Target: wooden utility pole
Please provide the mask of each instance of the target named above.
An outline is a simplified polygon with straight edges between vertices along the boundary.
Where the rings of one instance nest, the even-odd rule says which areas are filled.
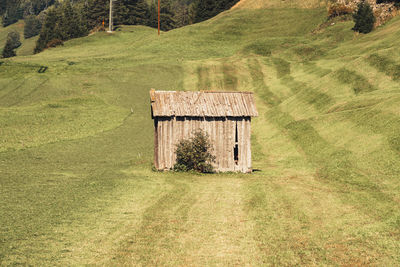
[[[158,35],[160,35],[160,0],[158,0]]]
[[[110,0],[110,5],[109,20],[109,31],[107,31],[111,33],[113,29],[113,1],[115,0]]]

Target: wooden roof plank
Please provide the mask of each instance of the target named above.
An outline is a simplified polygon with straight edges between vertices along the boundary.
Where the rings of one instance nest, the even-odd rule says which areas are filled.
[[[234,117],[253,117],[258,116],[252,92],[223,92],[207,91],[195,92],[173,91],[157,91],[151,90],[150,94],[153,116],[183,116],[206,117],[225,117],[229,116]]]

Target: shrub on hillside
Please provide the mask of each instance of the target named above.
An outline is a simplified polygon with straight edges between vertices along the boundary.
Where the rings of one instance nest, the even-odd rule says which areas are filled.
[[[357,11],[353,14],[353,18],[355,23],[355,25],[352,30],[362,33],[367,33],[371,32],[374,26],[376,19],[373,13],[373,11],[369,4],[363,0],[359,3],[357,7]]]
[[[329,18],[333,18],[335,17],[342,16],[346,15],[353,14],[354,10],[353,8],[347,5],[337,3],[332,5],[330,5],[328,10]]]
[[[212,164],[215,160],[215,157],[211,153],[212,149],[212,145],[207,134],[201,130],[197,130],[194,134],[192,138],[183,140],[180,141],[177,146],[176,153],[177,159],[174,168],[175,171],[189,171],[193,170],[199,172],[206,173],[210,173],[214,171]]]
[[[50,41],[46,44],[46,48],[56,47],[58,46],[62,46],[64,44],[62,40],[58,39],[54,39]]]

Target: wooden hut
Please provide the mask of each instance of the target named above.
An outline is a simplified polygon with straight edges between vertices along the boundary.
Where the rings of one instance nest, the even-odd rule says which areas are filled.
[[[154,161],[155,167],[159,170],[167,170],[172,169],[176,161],[176,145],[180,140],[190,138],[195,130],[201,129],[208,133],[213,146],[213,154],[216,158],[214,165],[215,170],[219,172],[233,171],[236,172],[252,172],[251,153],[251,117],[258,116],[253,97],[252,92],[218,92],[208,91],[194,92],[172,91],[158,91],[150,90],[152,117],[154,120],[155,134],[154,132]]]

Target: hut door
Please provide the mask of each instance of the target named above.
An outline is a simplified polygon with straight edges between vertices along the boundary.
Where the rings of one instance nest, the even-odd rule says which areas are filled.
[[[239,154],[238,137],[238,131],[237,120],[235,123],[235,137],[234,154],[234,159],[235,165],[238,165],[239,158]]]

